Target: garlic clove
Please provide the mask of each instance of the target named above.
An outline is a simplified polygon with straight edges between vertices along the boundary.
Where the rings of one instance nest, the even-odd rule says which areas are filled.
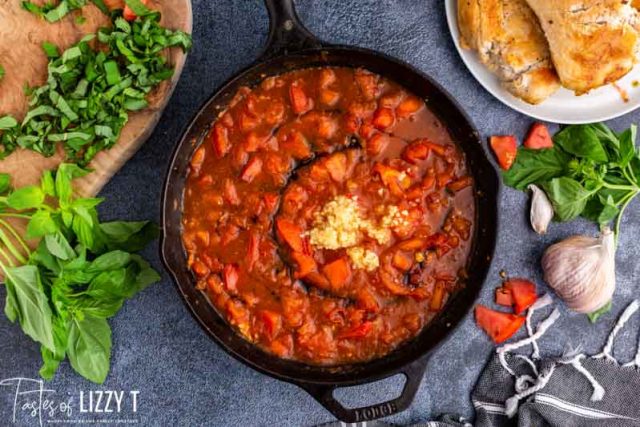
[[[606,305],[612,298],[615,288],[615,243],[614,234],[606,227],[598,238],[583,236],[574,236],[553,245],[546,250],[542,260],[542,265],[545,280],[565,302],[570,309],[582,313],[591,313]]]
[[[532,227],[537,234],[546,234],[548,227],[554,216],[554,210],[552,205],[544,191],[535,185],[532,184],[527,187],[532,192],[532,196],[530,216],[530,220]]]

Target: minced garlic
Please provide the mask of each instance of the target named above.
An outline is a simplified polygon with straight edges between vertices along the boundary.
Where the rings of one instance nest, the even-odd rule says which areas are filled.
[[[317,248],[335,250],[345,248],[355,268],[361,268],[371,271],[379,266],[379,261],[376,253],[358,246],[364,234],[381,245],[389,244],[391,238],[391,227],[406,226],[408,213],[405,209],[401,211],[397,206],[380,207],[378,213],[385,213],[377,224],[363,216],[356,197],[337,196],[325,204],[320,211],[315,213],[313,226],[308,233],[311,245]]]
[[[377,254],[373,251],[357,246],[346,249],[347,254],[350,258],[353,265],[357,269],[365,269],[366,271],[370,271],[374,270],[379,267],[379,259]]]
[[[337,196],[326,204],[320,211],[315,214],[314,223],[313,228],[309,231],[310,243],[319,248],[333,250],[353,246],[358,243],[359,232],[363,225],[363,220],[359,210],[356,197],[351,198],[344,196]]]

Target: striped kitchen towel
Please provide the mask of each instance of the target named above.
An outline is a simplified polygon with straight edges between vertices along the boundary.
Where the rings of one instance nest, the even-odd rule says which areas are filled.
[[[591,356],[586,355],[577,350],[568,350],[560,357],[540,358],[537,341],[555,321],[560,316],[557,308],[534,329],[532,322],[533,312],[551,304],[551,297],[545,296],[534,305],[527,315],[527,327],[528,337],[523,340],[500,347],[486,365],[472,393],[471,399],[476,413],[474,424],[455,417],[447,416],[440,420],[413,425],[417,427],[507,427],[513,426],[530,427],[556,426],[561,427],[617,427],[640,426],[640,343],[635,359],[622,365],[612,356],[613,346],[617,335],[631,317],[639,312],[640,304],[635,300],[625,309],[611,333],[601,353]],[[359,423],[362,427],[388,427],[394,424],[380,422]],[[515,351],[525,347],[530,348],[532,353],[526,355]],[[333,423],[332,426],[350,426],[343,423]]]

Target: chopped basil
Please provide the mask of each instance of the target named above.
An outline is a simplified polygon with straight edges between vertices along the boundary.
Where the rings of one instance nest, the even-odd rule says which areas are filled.
[[[81,41],[60,53],[57,47],[47,41],[41,46],[49,58],[47,83],[37,88],[24,88],[30,98],[29,109],[20,127],[11,116],[0,117],[0,158],[4,158],[19,147],[35,151],[47,157],[56,154],[56,144],[63,143],[68,160],[85,166],[99,151],[111,148],[117,141],[122,129],[129,119],[128,113],[146,108],[148,104],[145,98],[159,83],[172,77],[174,71],[161,52],[168,47],[177,46],[187,51],[191,46],[191,39],[189,35],[180,31],[172,31],[160,26],[160,14],[156,12],[147,14],[130,23],[123,19],[120,11],[113,15],[113,28],[101,28],[96,35],[85,36]],[[85,1],[69,0],[49,10],[47,5],[41,8],[25,1],[22,6],[29,11],[37,11],[52,17],[69,7],[81,7]],[[90,47],[89,42],[96,38],[99,44],[97,48]]]

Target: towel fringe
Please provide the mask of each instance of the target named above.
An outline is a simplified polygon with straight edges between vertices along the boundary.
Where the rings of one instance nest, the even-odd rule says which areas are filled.
[[[537,380],[533,386],[519,392],[505,401],[505,413],[508,418],[512,418],[517,413],[519,406],[519,402],[523,399],[531,395],[544,388],[548,383],[557,366],[554,364],[549,367],[548,371],[538,376]]]
[[[625,325],[628,322],[632,315],[636,313],[640,307],[639,300],[635,300],[629,304],[622,314],[611,332],[603,349],[602,352],[592,357],[595,359],[603,358],[617,364],[619,363],[612,354],[614,342],[616,337],[619,332]]]
[[[553,299],[549,294],[545,294],[545,295],[537,300],[529,309],[526,316],[526,328],[530,338],[533,334],[533,328],[531,323],[533,315],[537,310],[545,307],[553,303]],[[537,341],[533,341],[532,344],[533,351],[531,357],[534,359],[540,359],[539,347]]]
[[[605,391],[601,384],[597,381],[593,375],[581,364],[581,360],[587,357],[583,354],[578,354],[568,359],[562,359],[558,362],[566,365],[570,365],[584,376],[590,383],[593,389],[592,394],[590,398],[591,401],[601,401],[605,395]]]

